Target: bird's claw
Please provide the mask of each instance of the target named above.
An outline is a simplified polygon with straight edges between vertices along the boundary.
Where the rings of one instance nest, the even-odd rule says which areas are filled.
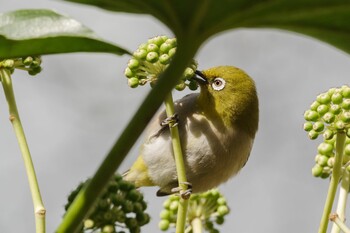
[[[177,126],[179,121],[178,115],[176,112],[175,114],[171,116],[166,118],[162,121],[160,125],[162,126],[169,125],[169,127],[173,127]]]
[[[178,194],[182,199],[188,200],[190,197],[192,193],[192,184],[188,182],[182,182],[179,184],[184,184],[188,186],[189,187],[185,190],[184,190],[180,187],[176,187],[172,189],[171,188],[171,192],[174,194]]]

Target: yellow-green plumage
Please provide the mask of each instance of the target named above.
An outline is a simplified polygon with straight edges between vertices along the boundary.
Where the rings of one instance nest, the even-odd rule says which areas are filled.
[[[203,80],[199,82],[201,89],[200,94],[190,94],[175,102],[175,111],[179,117],[179,132],[184,156],[187,180],[192,184],[193,192],[201,192],[217,186],[237,173],[244,165],[248,159],[258,126],[259,113],[258,108],[258,99],[254,82],[246,73],[239,69],[231,66],[222,66],[212,68],[202,72]],[[160,187],[159,195],[169,194],[173,188],[178,186],[175,165],[172,150],[169,128],[160,126],[160,122],[167,117],[164,111],[157,115],[148,127],[146,139],[140,150],[140,156],[124,177],[128,181],[134,182],[136,186],[151,186],[156,185]]]

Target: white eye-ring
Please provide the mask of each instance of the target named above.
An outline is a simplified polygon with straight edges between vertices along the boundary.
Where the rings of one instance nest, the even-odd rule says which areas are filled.
[[[225,86],[226,82],[223,78],[217,77],[219,78],[215,78],[212,83],[211,85],[214,90],[218,91],[222,90]]]

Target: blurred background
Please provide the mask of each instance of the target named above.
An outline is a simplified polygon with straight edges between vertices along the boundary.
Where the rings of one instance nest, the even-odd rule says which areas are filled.
[[[231,210],[220,232],[238,232],[243,233],[264,232],[317,232],[328,185],[327,180],[316,179],[310,174],[319,141],[310,141],[302,128],[304,112],[319,93],[349,82],[350,66],[350,56],[326,44],[304,36],[284,31],[240,29],[223,33],[211,39],[204,44],[196,56],[200,69],[221,65],[234,65],[245,70],[256,82],[260,100],[260,126],[249,162],[238,176],[219,187],[227,199]],[[18,107],[32,154],[47,214],[47,232],[53,232],[61,221],[67,196],[79,183],[93,174],[149,90],[148,86],[135,89],[129,88],[123,72],[129,57],[104,54],[77,53],[73,54],[43,56],[43,72],[34,78],[28,77],[25,72],[16,71],[13,78]],[[152,17],[104,11],[97,8],[58,1],[34,0],[0,0],[0,13],[25,8],[49,8],[73,17],[95,31],[99,36],[133,51],[150,37],[163,34],[172,36],[168,29]],[[24,167],[15,136],[9,121],[7,105],[4,95],[0,93],[0,187],[0,232],[35,232],[32,202]],[[161,232],[158,228],[159,215],[164,199],[155,197],[156,188],[143,188],[143,192],[148,203],[148,211],[152,217],[151,223],[142,228],[142,232]],[[137,156],[141,138],[120,168],[119,173],[127,170]],[[175,98],[180,98],[186,92],[175,92]]]

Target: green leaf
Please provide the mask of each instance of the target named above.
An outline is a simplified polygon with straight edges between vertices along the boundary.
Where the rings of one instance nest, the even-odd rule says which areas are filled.
[[[345,51],[350,53],[350,10],[350,1],[346,0],[264,0],[189,0],[127,0],[68,0],[68,1],[93,5],[105,9],[113,11],[120,11],[143,14],[150,14],[157,18],[165,24],[179,37],[186,35],[195,43],[201,43],[211,36],[223,31],[231,29],[244,27],[255,28],[276,28],[288,30],[308,35],[328,43]]]
[[[50,10],[40,9],[33,9],[31,10],[21,10],[10,12],[0,14],[0,58],[7,58],[34,55],[79,52],[105,52],[114,53],[119,55],[126,54],[130,54],[127,50],[100,39],[94,32],[77,21],[69,17],[60,15]]]

